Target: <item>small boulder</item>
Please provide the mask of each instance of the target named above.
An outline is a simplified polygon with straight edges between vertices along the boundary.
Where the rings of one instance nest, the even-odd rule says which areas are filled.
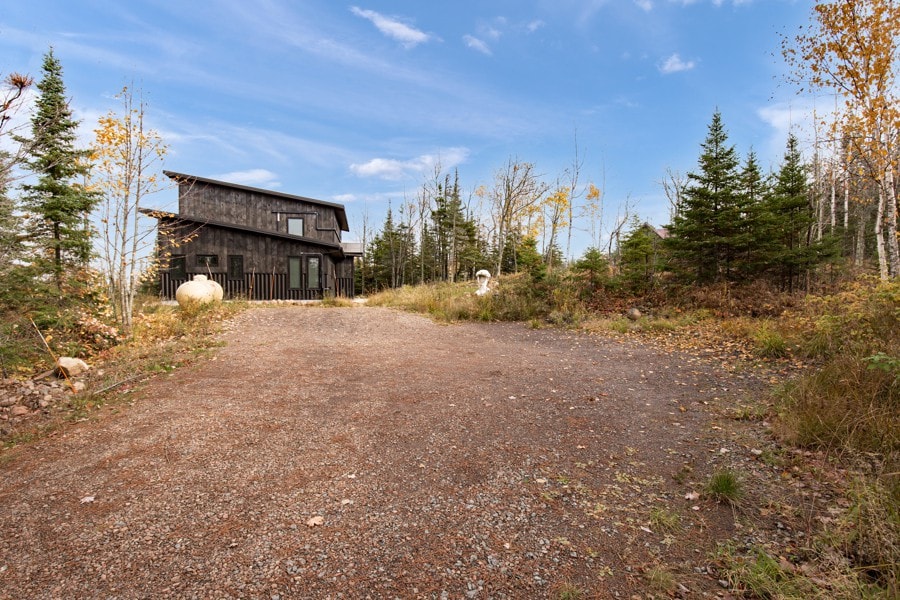
[[[626,315],[629,320],[635,321],[641,318],[642,314],[640,310],[634,307],[632,307],[627,311]]]
[[[75,377],[81,375],[90,369],[89,365],[82,360],[77,358],[67,357],[59,357],[56,366],[56,375],[59,377]]]
[[[28,415],[30,413],[30,409],[26,406],[20,405],[15,405],[10,410],[10,417],[19,417]]]

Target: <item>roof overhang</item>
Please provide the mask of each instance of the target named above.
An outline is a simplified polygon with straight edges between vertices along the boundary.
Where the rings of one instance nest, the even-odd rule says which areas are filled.
[[[327,242],[320,240],[302,236],[298,236],[219,221],[194,217],[160,210],[141,208],[140,212],[159,221],[168,221],[174,223],[194,224],[200,226],[210,226],[286,240],[302,242],[308,244],[327,248],[331,251],[343,252],[342,244],[338,243]]]

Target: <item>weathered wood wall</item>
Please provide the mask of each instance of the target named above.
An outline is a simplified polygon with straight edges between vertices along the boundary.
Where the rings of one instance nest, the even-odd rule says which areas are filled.
[[[244,225],[249,227],[287,234],[287,218],[293,216],[302,217],[304,221],[304,236],[331,244],[340,242],[340,232],[334,208],[277,196],[197,182],[180,182],[179,187],[179,213],[188,216]]]

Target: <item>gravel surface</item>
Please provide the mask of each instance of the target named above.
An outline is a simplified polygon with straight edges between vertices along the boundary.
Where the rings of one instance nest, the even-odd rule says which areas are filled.
[[[717,407],[745,398],[761,385],[751,373],[731,372],[715,362],[636,343],[555,329],[532,329],[522,324],[436,324],[420,316],[379,308],[280,307],[248,309],[227,326],[223,345],[211,358],[155,378],[138,390],[130,407],[15,450],[0,467],[0,598],[223,598],[556,598],[577,590],[582,598],[643,598],[654,592],[654,572],[671,574],[668,593],[687,598],[726,595],[709,561],[715,543],[736,534],[732,508],[690,495],[724,457],[747,454],[740,429],[751,425],[722,419]],[[665,532],[652,517],[654,512],[677,517],[681,526]]]

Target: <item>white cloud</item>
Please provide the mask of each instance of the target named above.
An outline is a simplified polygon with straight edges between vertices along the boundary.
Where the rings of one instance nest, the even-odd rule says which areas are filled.
[[[280,183],[276,174],[266,169],[258,168],[240,171],[234,171],[217,175],[212,178],[236,184],[272,189],[280,187]]]
[[[534,33],[539,29],[545,26],[545,22],[541,20],[533,20],[526,25],[526,28],[529,33]]]
[[[484,41],[468,34],[463,36],[463,39],[467,47],[489,56],[493,54],[490,48]]]
[[[435,166],[440,165],[443,170],[452,169],[465,161],[469,153],[468,148],[456,147],[443,150],[436,154],[424,154],[408,160],[402,160],[382,158],[374,158],[364,163],[355,163],[350,165],[350,170],[359,177],[375,177],[388,180],[400,180],[411,176],[428,173],[434,170]]]
[[[789,134],[793,133],[801,141],[801,148],[807,145],[811,146],[815,137],[816,122],[828,116],[817,111],[814,101],[805,101],[801,99],[789,102],[781,102],[769,104],[757,110],[757,116],[771,128],[771,133],[762,152],[771,157],[774,165],[783,155]]]
[[[695,66],[695,61],[685,61],[680,57],[678,53],[674,53],[665,60],[659,67],[660,72],[664,74],[669,74],[693,69]]]
[[[498,40],[502,36],[502,32],[498,29],[491,26],[487,26],[481,29],[484,36],[494,40]]]
[[[634,3],[641,9],[647,12],[651,11],[653,8],[653,4],[652,0],[634,0]]]
[[[411,48],[419,44],[429,40],[431,36],[424,32],[395,19],[390,18],[374,11],[362,9],[358,7],[354,6],[350,9],[353,14],[371,21],[380,32],[389,37],[398,41],[406,48]]]

